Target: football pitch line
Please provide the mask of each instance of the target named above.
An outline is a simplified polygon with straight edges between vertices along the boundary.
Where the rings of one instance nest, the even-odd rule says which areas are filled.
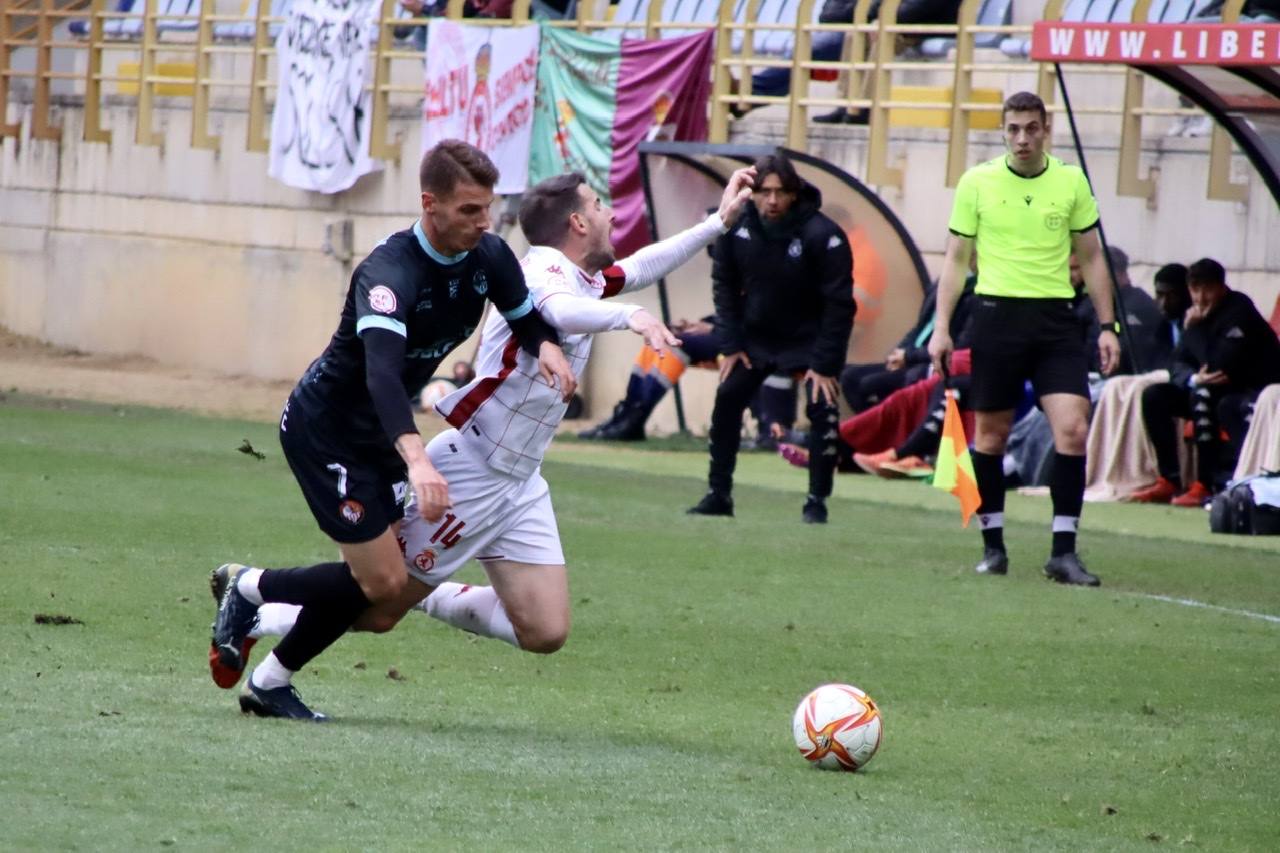
[[[1280,616],[1221,606],[1202,602],[1192,599],[1147,593],[1125,591],[1120,594],[1186,606],[1206,609],[1243,617],[1260,620],[1275,624],[1280,624]]]

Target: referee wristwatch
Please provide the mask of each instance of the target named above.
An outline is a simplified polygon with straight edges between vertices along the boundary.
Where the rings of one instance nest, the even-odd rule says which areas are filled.
[[[1108,323],[1101,324],[1101,329],[1107,331],[1111,331],[1118,336],[1121,331],[1121,325],[1118,320],[1114,320]]]

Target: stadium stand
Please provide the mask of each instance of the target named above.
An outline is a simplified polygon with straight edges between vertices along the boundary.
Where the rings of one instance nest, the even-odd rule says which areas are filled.
[[[976,22],[979,26],[1002,26],[1010,24],[1012,19],[1012,0],[985,0],[979,10]],[[931,58],[946,58],[956,42],[954,38],[940,37],[932,37],[922,41],[918,48],[922,55]],[[982,33],[975,36],[974,45],[978,48],[999,48],[1004,37],[1001,33]]]
[[[615,6],[610,20],[617,26],[599,31],[597,35],[608,38],[642,38],[648,15],[649,0],[621,0]]]
[[[663,23],[676,24],[683,23],[713,25],[717,20],[719,8],[719,0],[675,0],[674,4],[664,6]],[[677,28],[664,26],[660,33],[663,38],[671,38],[697,34],[705,31],[706,27]]]
[[[666,0],[662,8],[661,20],[664,25],[657,35],[661,38],[679,37],[696,33],[717,22],[719,13],[719,0]],[[638,38],[643,36],[650,7],[650,0],[620,0],[611,19],[612,27],[599,31],[597,35],[614,38]],[[760,55],[790,58],[794,46],[794,31],[790,29],[756,29],[753,35],[753,52]],[[755,19],[756,24],[793,26],[799,12],[800,0],[761,0]],[[732,18],[739,24],[745,24],[752,5],[752,0],[736,0]],[[733,52],[741,52],[745,30],[739,28],[733,32]],[[667,24],[704,24],[700,27],[672,27]],[[819,11],[819,4],[814,4],[814,21]]]
[[[196,16],[200,14],[201,0],[160,0],[157,4],[157,31],[161,34],[168,32],[190,32],[199,28]],[[111,11],[125,15],[125,17],[111,18],[104,21],[103,32],[108,38],[130,39],[141,39],[143,29],[146,0],[118,0]],[[90,21],[82,19],[69,21],[68,29],[73,36],[84,38],[89,37]],[[177,16],[186,16],[182,20]]]
[[[1135,0],[1070,0],[1063,6],[1061,20],[1066,21],[1125,23],[1131,22],[1135,6]],[[1148,7],[1147,21],[1151,23],[1184,23],[1214,0],[1157,0]],[[1030,55],[1030,39],[1015,37],[1002,39],[999,45],[1002,52],[1011,58],[1024,58]]]
[[[243,9],[241,21],[216,23],[213,28],[214,39],[220,41],[251,41],[255,34],[258,0],[248,0]],[[274,18],[285,18],[288,12],[289,0],[272,0],[268,15]],[[274,40],[281,27],[281,23],[270,23],[268,29],[269,38]]]
[[[754,51],[759,54],[789,58],[793,54],[794,44],[794,32],[790,30],[758,30],[754,33],[753,42]],[[756,24],[782,24],[793,25],[797,19],[800,5],[799,0],[762,0]],[[813,7],[813,22],[817,20],[821,4],[815,3]]]

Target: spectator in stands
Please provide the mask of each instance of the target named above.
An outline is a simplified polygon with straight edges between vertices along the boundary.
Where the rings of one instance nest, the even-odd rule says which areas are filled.
[[[463,18],[510,18],[515,0],[466,0],[463,9]],[[447,10],[448,0],[399,0],[400,7],[416,18],[445,17]],[[426,50],[427,27],[419,25],[395,26],[393,33],[396,38],[401,40],[408,39],[417,50]],[[534,0],[534,11],[551,12],[545,17],[563,17],[541,0]]]
[[[787,67],[771,67],[752,74],[752,94],[759,96],[784,97],[788,94],[791,84],[791,69]],[[816,61],[839,61],[843,48],[844,34],[836,32],[815,32],[811,38],[811,58]],[[854,0],[825,0],[819,14],[819,23],[846,23],[852,21]],[[735,115],[742,115],[741,111],[735,111]],[[748,110],[762,105],[752,105]]]
[[[739,225],[718,240],[713,253],[713,293],[721,339],[721,380],[711,417],[709,491],[690,514],[732,516],[732,478],[740,441],[742,415],[752,397],[768,376],[779,371],[802,374],[809,423],[809,493],[801,514],[805,523],[825,523],[836,459],[838,375],[844,360],[856,308],[852,293],[852,255],[848,239],[837,224],[820,212],[821,196],[816,187],[803,181],[788,158],[776,153],[758,160],[755,191]]]
[[[443,17],[447,9],[447,0],[399,0],[400,7],[415,18]],[[425,51],[427,35],[427,27],[420,25],[395,26],[393,33],[394,37],[399,40],[409,40],[413,47],[418,50]]]
[[[957,22],[961,0],[903,0],[899,7],[896,22],[903,25],[916,24],[953,24]],[[820,22],[831,22],[852,23],[856,0],[826,0],[819,17]],[[865,124],[867,120],[867,112],[863,110],[852,111],[842,107],[831,112],[813,117],[815,122],[828,123]],[[930,33],[897,36],[894,54],[901,54],[910,49]],[[878,33],[870,33],[866,41],[868,57],[875,57]],[[868,12],[868,23],[879,19],[880,0],[874,0]],[[832,58],[839,59],[843,49],[843,36],[835,34],[839,40]],[[814,39],[814,59],[819,59],[817,52],[817,33]],[[871,75],[864,76],[864,88],[870,85]]]
[[[1242,7],[1239,18],[1240,22],[1271,23],[1280,22],[1280,0],[1247,0]],[[1209,3],[1193,18],[1192,22],[1201,23],[1215,21],[1221,21],[1225,0],[1214,0]]]
[[[1186,329],[1174,353],[1170,382],[1150,385],[1142,394],[1142,419],[1157,456],[1158,478],[1154,484],[1130,495],[1129,501],[1199,507],[1211,498],[1220,474],[1231,471],[1235,460],[1223,465],[1219,435],[1223,425],[1234,424],[1239,432],[1241,414],[1266,385],[1280,381],[1280,341],[1246,294],[1228,288],[1224,268],[1217,262],[1207,257],[1189,266],[1187,280],[1192,304],[1185,317]],[[1181,487],[1175,418],[1191,418],[1197,451],[1196,478],[1184,491]],[[1235,452],[1244,435],[1227,435]]]
[[[956,22],[961,0],[903,0],[896,19],[899,24],[952,24]],[[787,95],[791,87],[791,68],[766,68],[752,76],[752,95],[782,97]],[[838,32],[817,32],[812,35],[810,57],[815,61],[838,61],[843,53],[844,35]],[[856,0],[825,0],[819,14],[819,23],[852,23]],[[834,123],[866,123],[865,113],[851,116],[847,110],[841,108],[827,115],[815,117],[815,121]],[[880,1],[875,0],[869,11],[868,21],[872,22],[878,19]],[[868,55],[872,55],[876,38],[874,33],[867,38]]]
[[[591,440],[640,441],[645,439],[645,423],[660,401],[677,382],[690,365],[708,364],[714,368],[721,341],[714,325],[714,315],[695,322],[681,320],[671,326],[673,332],[681,338],[681,346],[670,350],[656,351],[647,345],[642,347],[633,364],[624,399],[616,404],[610,418],[578,434],[579,438]],[[758,424],[756,448],[772,450],[776,444],[775,433],[787,434],[795,422],[795,379],[786,374],[775,374],[767,379],[750,406]]]
[[[930,368],[930,358],[926,347],[932,333],[936,303],[936,283],[928,291],[922,303],[916,324],[905,333],[903,337],[882,363],[848,364],[841,372],[840,382],[847,404],[854,413],[859,413],[882,401],[890,394],[927,376]],[[970,300],[977,276],[971,274],[965,283],[965,288],[952,319],[952,336],[960,338],[968,320]]]

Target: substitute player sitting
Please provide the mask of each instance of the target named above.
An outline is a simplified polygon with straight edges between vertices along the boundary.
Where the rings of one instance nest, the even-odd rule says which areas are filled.
[[[442,517],[431,522],[408,508],[398,536],[411,579],[399,597],[368,609],[354,625],[357,630],[389,631],[414,605],[430,615],[472,633],[497,638],[528,651],[550,654],[564,645],[571,623],[566,565],[547,484],[539,471],[543,457],[568,407],[562,395],[538,377],[538,363],[518,346],[510,323],[496,312],[486,322],[476,363],[477,378],[435,405],[451,427],[428,442],[427,457],[448,484],[452,505]],[[522,262],[529,290],[542,317],[561,333],[561,345],[575,376],[580,376],[588,360],[594,333],[629,328],[658,350],[680,344],[667,327],[640,306],[608,299],[655,283],[720,236],[735,222],[750,194],[753,169],[734,172],[717,211],[702,222],[615,264],[611,240],[613,213],[577,172],[544,180],[525,194],[519,214],[520,225],[533,246]],[[287,629],[297,609],[270,605],[261,608],[250,638]],[[473,558],[480,561],[493,586],[463,585],[447,580]],[[215,661],[214,680],[226,683]]]
[[[969,405],[975,410],[974,469],[981,500],[978,510],[985,552],[976,569],[981,574],[1006,575],[1009,566],[1003,538],[1004,482],[1002,462],[1017,405],[1028,378],[1053,431],[1055,451],[1050,489],[1053,508],[1051,557],[1043,568],[1047,576],[1060,583],[1097,586],[1100,579],[1088,572],[1076,553],[1076,534],[1083,504],[1086,442],[1090,407],[1085,331],[1072,308],[1074,292],[1069,276],[1069,257],[1075,252],[1102,331],[1097,341],[1101,371],[1109,375],[1116,367],[1120,353],[1110,280],[1100,246],[1097,205],[1082,170],[1044,153],[1051,132],[1043,101],[1031,92],[1014,93],[1002,106],[1008,154],[967,170],[957,185],[949,227],[951,231],[939,285],[935,326],[929,349],[936,370],[942,374],[953,349],[949,323],[975,248],[980,261],[972,317],[972,382]]]

